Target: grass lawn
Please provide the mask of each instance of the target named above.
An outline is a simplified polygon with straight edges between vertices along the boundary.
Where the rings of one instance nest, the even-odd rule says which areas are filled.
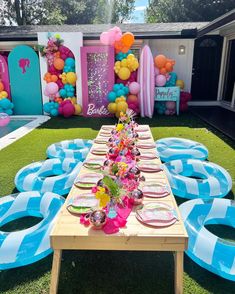
[[[59,289],[59,293],[67,294],[74,293],[99,294],[133,293],[137,294],[164,293],[168,294],[174,292],[173,258],[172,254],[164,252],[102,252],[92,251],[68,252],[64,251],[62,262]],[[95,137],[102,124],[114,124],[114,119],[95,119],[77,117],[66,120],[61,118],[54,118],[21,139],[4,149],[0,153],[0,197],[15,192],[14,179],[15,175],[20,168],[32,162],[45,159],[47,146],[52,143],[67,139],[80,138],[91,139]],[[147,119],[139,119],[138,122],[142,124],[149,124],[155,139],[172,136],[188,138],[205,144],[209,150],[209,160],[226,168],[231,175],[234,183],[235,175],[235,143],[213,129],[191,114],[183,114],[179,117],[155,117],[151,120]],[[39,294],[47,294],[49,289],[52,255],[40,261],[25,267],[0,272],[0,293]],[[198,266],[185,256],[184,293],[235,293],[235,283],[226,280],[214,275]],[[234,229],[223,226],[210,226],[209,229],[221,237],[235,241],[235,234]],[[7,230],[21,229],[36,222],[33,218],[25,218],[24,220],[5,225],[2,229]],[[233,200],[235,192],[235,188],[233,184],[233,190],[227,197]],[[178,204],[183,203],[182,199],[177,198]]]

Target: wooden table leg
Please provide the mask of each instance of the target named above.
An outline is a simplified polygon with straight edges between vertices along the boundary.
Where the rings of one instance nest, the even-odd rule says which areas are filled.
[[[182,294],[183,292],[183,274],[184,268],[183,270],[184,256],[184,252],[182,251],[176,251],[175,254],[175,294]]]
[[[52,266],[51,277],[50,290],[50,294],[55,294],[57,293],[59,278],[60,271],[61,259],[62,250],[60,250],[56,249],[55,251],[54,249],[53,261]]]

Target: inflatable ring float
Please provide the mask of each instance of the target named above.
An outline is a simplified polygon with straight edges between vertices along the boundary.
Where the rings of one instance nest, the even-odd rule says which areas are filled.
[[[48,192],[41,194],[36,191],[32,191],[28,192],[24,192],[7,196],[0,198],[0,227],[9,222],[25,216],[33,216],[43,218],[40,222],[29,228],[23,230],[11,232],[5,232],[0,230],[0,270],[8,269],[26,265],[33,263],[45,257],[52,252],[50,245],[50,233],[56,216],[64,202],[64,198],[56,194]]]
[[[235,201],[227,199],[216,199],[210,200],[197,199],[193,200],[187,201],[179,207],[187,232],[189,236],[188,249],[186,253],[192,260],[202,267],[220,276],[229,280],[235,281],[235,243],[224,239],[220,238],[206,229],[205,225],[219,224],[228,225],[235,229]]]
[[[48,157],[51,158],[61,158],[59,159],[69,158],[76,159],[82,161],[85,159],[94,141],[90,140],[76,139],[74,140],[67,140],[56,143],[53,144],[48,147],[46,152]]]
[[[82,163],[74,159],[65,158],[64,160],[57,158],[49,159],[44,161],[36,162],[28,165],[19,170],[15,177],[15,183],[16,187],[20,192],[27,191],[38,191],[42,193],[47,192],[53,192],[62,195],[68,194],[78,173],[79,173]]]
[[[166,173],[172,189],[173,194],[180,197],[185,198],[191,199],[200,198],[209,199],[213,197],[223,197],[228,194],[232,187],[232,180],[229,174],[225,169],[218,165],[210,162],[202,161],[194,159],[183,159],[181,160],[176,160],[168,162],[164,164]]]
[[[182,158],[191,159],[196,159],[203,160],[207,159],[208,155],[208,151],[206,147],[202,144],[191,140],[180,138],[168,137],[170,138],[166,138],[162,139],[156,141],[157,149],[157,150],[162,161],[166,162],[177,159],[184,159]]]

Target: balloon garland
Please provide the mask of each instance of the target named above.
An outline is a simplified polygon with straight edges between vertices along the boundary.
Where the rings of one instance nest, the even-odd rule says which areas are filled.
[[[13,113],[14,104],[11,102],[8,96],[8,92],[5,89],[4,83],[0,80],[0,113],[4,113],[8,115],[12,115]]]
[[[82,108],[76,101],[76,84],[77,76],[75,70],[75,59],[72,51],[63,45],[63,41],[58,33],[53,36],[49,33],[48,36],[48,41],[46,46],[39,46],[39,50],[41,55],[45,57],[47,61],[48,69],[44,76],[44,80],[46,83],[44,90],[44,94],[48,97],[50,102],[45,103],[43,107],[45,112],[53,116],[57,116],[60,114],[66,118],[74,115],[78,115],[82,112]]]
[[[116,75],[116,84],[114,84],[112,91],[108,92],[107,98],[109,102],[108,107],[109,112],[116,115],[116,117],[119,117],[121,112],[125,113],[128,108],[131,109],[137,113],[139,113],[139,104],[137,96],[140,90],[140,85],[136,82],[137,78],[137,70],[139,66],[138,60],[130,49],[133,44],[135,39],[133,34],[129,32],[123,34],[119,27],[116,26],[105,32],[100,35],[100,42],[104,45],[114,46],[115,52],[115,60],[114,71]]]

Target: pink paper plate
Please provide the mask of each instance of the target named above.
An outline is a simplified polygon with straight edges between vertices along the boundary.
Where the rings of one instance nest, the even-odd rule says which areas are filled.
[[[142,223],[149,226],[154,227],[164,227],[169,226],[173,224],[177,221],[177,218],[172,207],[162,202],[150,202],[146,204],[142,208],[136,211],[136,218]],[[156,217],[155,219],[151,218],[152,216]]]

